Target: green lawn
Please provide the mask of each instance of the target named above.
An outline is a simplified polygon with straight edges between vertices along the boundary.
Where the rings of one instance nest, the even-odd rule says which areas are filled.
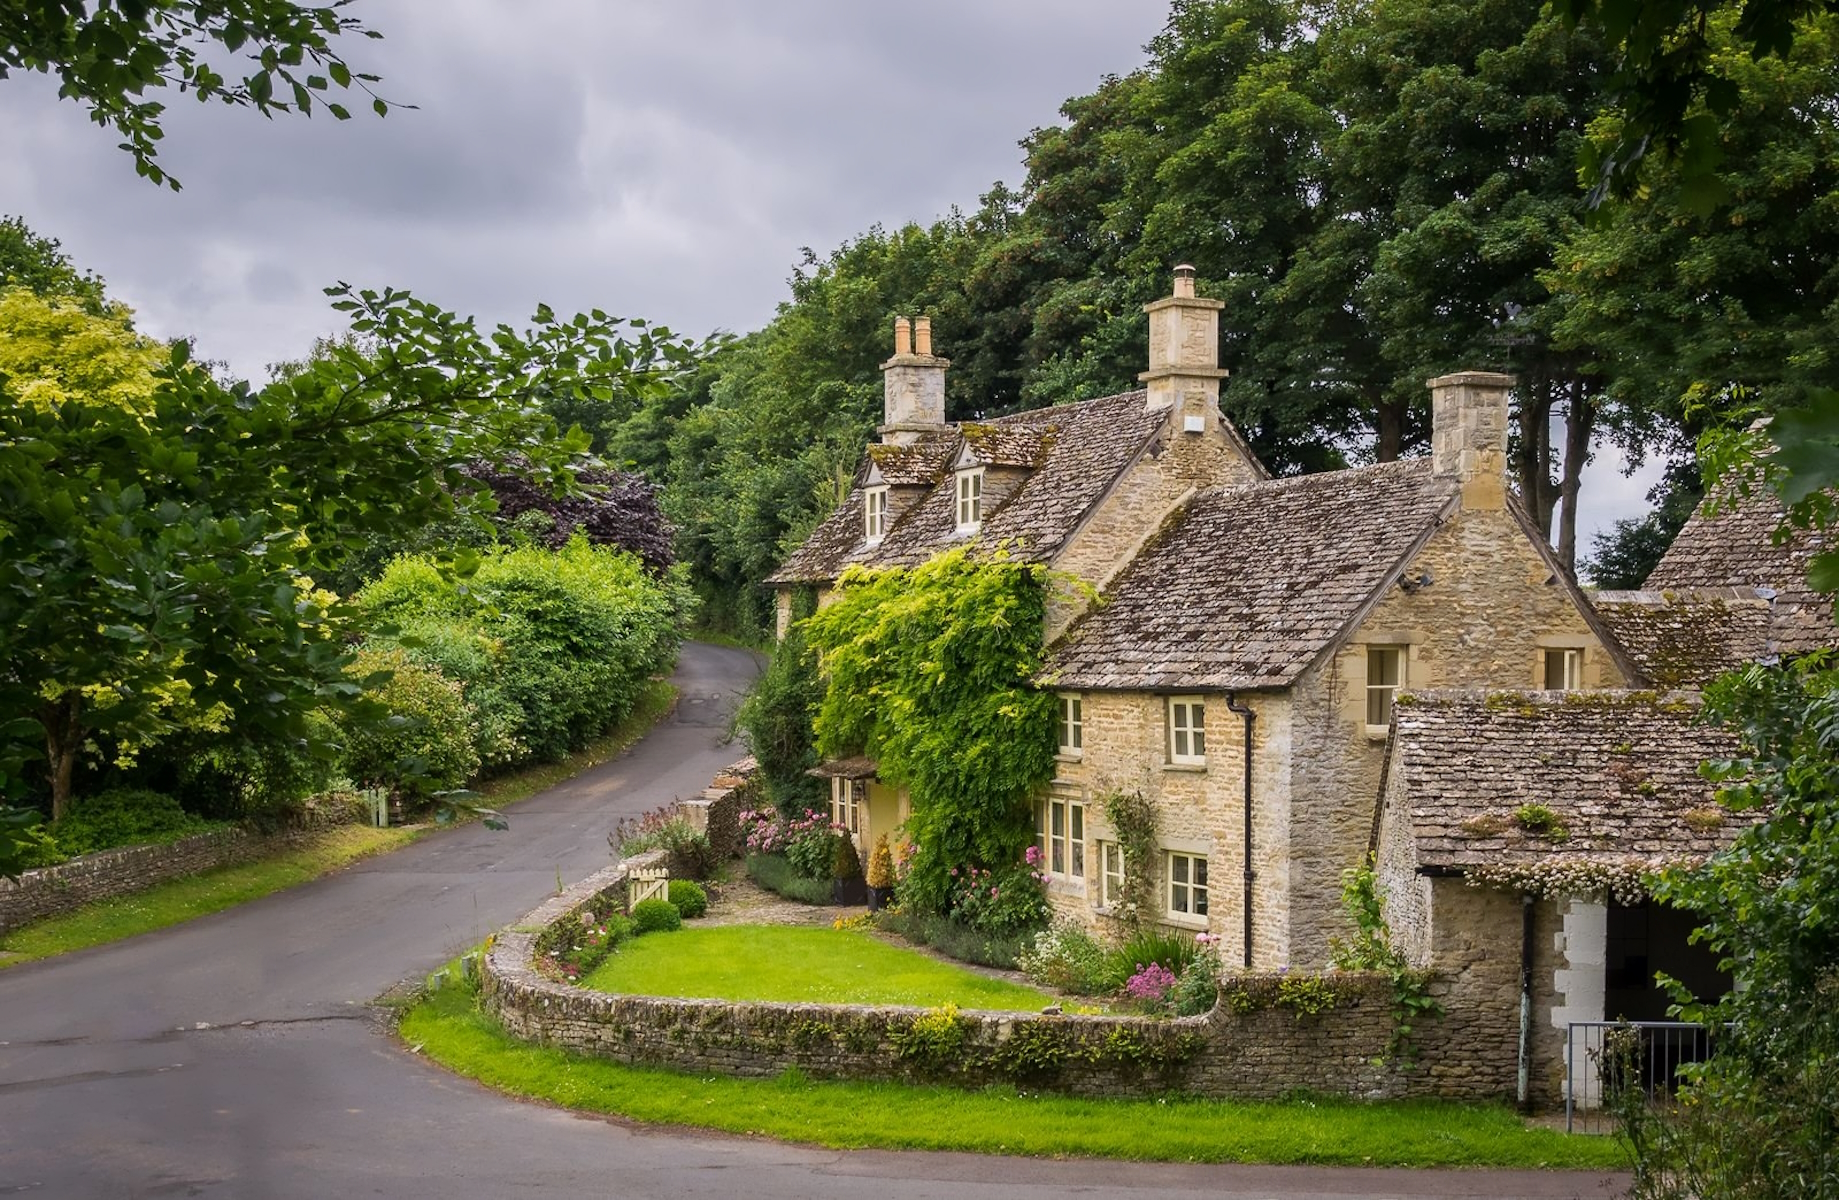
[[[1528,1128],[1506,1107],[1429,1101],[1373,1104],[1334,1100],[1248,1103],[1169,1098],[1146,1100],[1079,1100],[997,1087],[973,1092],[940,1086],[817,1082],[789,1073],[773,1080],[751,1080],[638,1068],[516,1042],[477,1008],[475,992],[452,985],[429,996],[405,1013],[399,1033],[409,1046],[447,1068],[513,1095],[650,1123],[694,1126],[842,1148],[870,1147],[1158,1161],[1248,1162],[1404,1166],[1478,1166],[1624,1169],[1627,1159],[1615,1141]]]
[[[691,927],[673,933],[640,937],[628,942],[582,982],[585,987],[616,993],[753,1001],[895,1004],[931,1007],[949,1003],[968,1009],[1038,1011],[1054,998],[1033,989],[990,978],[878,940],[862,931],[776,925]]]

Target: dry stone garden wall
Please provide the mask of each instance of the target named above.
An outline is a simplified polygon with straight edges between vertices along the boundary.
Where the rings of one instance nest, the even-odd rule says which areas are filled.
[[[511,1034],[524,1040],[633,1064],[665,1066],[689,1072],[768,1077],[793,1068],[817,1078],[945,1081],[974,1087],[1002,1081],[1077,1096],[1139,1096],[1174,1091],[1217,1097],[1273,1098],[1300,1091],[1365,1098],[1390,1098],[1433,1094],[1474,1098],[1499,1094],[1489,1074],[1407,1067],[1395,1056],[1382,1064],[1393,1030],[1390,986],[1381,976],[1333,975],[1328,1006],[1314,1014],[1299,1010],[1296,986],[1281,974],[1229,978],[1213,1014],[1180,1019],[812,1004],[751,1003],[604,994],[556,981],[536,969],[535,956],[582,925],[623,908],[627,873],[659,856],[645,855],[606,869],[551,899],[494,940],[483,960],[484,1002]]]
[[[216,829],[161,844],[102,851],[55,866],[24,872],[18,880],[0,879],[0,934],[52,916],[62,915],[94,902],[139,892],[167,881],[221,867],[252,861],[291,847],[307,832],[349,822],[356,814],[342,805],[305,809],[299,819],[282,831],[263,835],[243,828]]]

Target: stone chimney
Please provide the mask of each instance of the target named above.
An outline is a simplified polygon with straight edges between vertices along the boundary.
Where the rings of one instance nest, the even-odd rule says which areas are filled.
[[[1144,306],[1149,318],[1149,370],[1138,376],[1147,386],[1147,411],[1175,410],[1176,430],[1192,433],[1217,426],[1220,381],[1228,374],[1218,366],[1218,325],[1224,302],[1195,296],[1195,268],[1184,264],[1174,269],[1173,295]]]
[[[911,322],[905,317],[896,317],[894,353],[881,367],[884,377],[884,423],[878,430],[884,443],[899,445],[914,444],[922,434],[945,428],[945,406],[944,383],[949,360],[932,355],[930,319],[922,316]]]
[[[1507,457],[1508,397],[1516,382],[1513,376],[1498,373],[1469,371],[1446,375],[1427,381],[1432,394],[1432,445],[1433,475],[1459,482],[1464,509],[1497,510],[1505,507]]]

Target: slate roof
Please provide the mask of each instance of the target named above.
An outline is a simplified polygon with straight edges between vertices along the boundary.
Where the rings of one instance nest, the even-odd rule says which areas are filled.
[[[1084,615],[1052,649],[1040,679],[1052,685],[1097,690],[1235,690],[1286,687],[1349,625],[1388,576],[1456,503],[1456,483],[1432,476],[1429,459],[1413,459],[1366,467],[1203,490],[1169,521],[1110,587],[1102,604]]]
[[[1395,751],[1384,802],[1405,805],[1421,869],[1448,872],[1474,867],[1576,861],[1700,859],[1726,846],[1744,820],[1716,806],[1713,785],[1697,774],[1700,761],[1734,756],[1737,743],[1725,730],[1697,724],[1698,705],[1691,697],[1643,692],[1520,692],[1434,691],[1400,694],[1395,711]],[[1527,804],[1545,805],[1563,826],[1567,836],[1554,838],[1523,829],[1514,817]]]
[[[1598,591],[1589,597],[1604,623],[1647,678],[1660,688],[1700,687],[1719,674],[1770,655],[1771,601],[1752,588],[1700,588],[1677,591]]]
[[[929,492],[896,520],[880,544],[869,547],[863,536],[861,477],[844,502],[766,581],[770,584],[828,583],[852,563],[875,567],[918,565],[940,551],[969,540],[956,533],[951,462],[966,441],[980,460],[995,466],[1029,466],[1029,474],[1001,504],[985,514],[979,538],[987,545],[1011,539],[1015,556],[1032,561],[1050,560],[1097,500],[1167,420],[1167,411],[1144,412],[1146,393],[1138,391],[1072,404],[1039,409],[949,429],[903,454],[884,446],[870,446],[868,456],[889,480],[890,460],[905,480],[917,480],[923,470],[931,471]]]
[[[1829,544],[1819,531],[1797,531],[1784,545],[1773,544],[1772,534],[1785,512],[1778,497],[1771,491],[1760,489],[1716,517],[1708,516],[1706,502],[1695,511],[1643,586],[1645,590],[1745,587],[1771,589],[1776,597],[1770,632],[1773,653],[1796,654],[1839,644],[1839,629],[1835,628],[1832,598],[1815,592],[1807,583],[1808,560]]]

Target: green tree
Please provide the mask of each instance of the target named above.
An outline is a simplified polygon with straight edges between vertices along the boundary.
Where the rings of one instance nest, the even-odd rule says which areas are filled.
[[[341,36],[381,37],[344,12],[350,0],[317,7],[279,0],[32,0],[0,5],[0,80],[19,70],[54,74],[60,82],[60,96],[85,105],[96,123],[121,135],[140,175],[178,190],[180,183],[155,162],[165,105],[142,97],[146,91],[174,87],[200,100],[252,108],[266,116],[292,112],[310,116],[317,106],[342,121],[351,115],[344,105],[326,98],[335,91],[361,90],[380,117],[392,106],[371,89],[378,77],[353,70],[334,45]],[[249,65],[241,79],[223,75],[211,59],[241,53]]]
[[[105,302],[104,281],[94,273],[78,271],[57,240],[36,235],[19,216],[0,217],[0,292],[12,288],[23,288],[41,296],[71,297],[77,299],[87,311],[100,316]]]
[[[511,464],[558,491],[569,488],[586,437],[558,435],[542,404],[556,392],[599,390],[621,379],[617,323],[585,317],[560,322],[544,307],[528,333],[500,327],[491,334],[401,291],[356,292],[342,286],[331,293],[375,354],[341,349],[297,375],[259,388],[221,382],[174,345],[145,403],[26,402],[13,378],[0,388],[0,650],[10,669],[0,680],[0,763],[46,758],[53,812],[67,807],[72,766],[85,744],[141,746],[171,732],[180,709],[221,712],[226,726],[285,740],[303,738],[308,713],[323,704],[351,701],[358,691],[342,670],[350,655],[340,638],[342,602],[311,583],[365,543],[453,515],[480,518],[491,494],[463,470],[471,463]]]
[[[1632,200],[1652,178],[1654,161],[1672,173],[1689,210],[1705,216],[1730,194],[1718,173],[1723,159],[1721,128],[1739,108],[1742,84],[1734,75],[1735,61],[1725,51],[1733,45],[1757,64],[1768,58],[1787,58],[1812,17],[1839,14],[1839,0],[1555,0],[1553,9],[1572,25],[1587,24],[1600,28],[1620,59],[1609,83],[1621,117],[1614,137],[1585,145],[1582,161],[1594,206],[1608,196]]]

